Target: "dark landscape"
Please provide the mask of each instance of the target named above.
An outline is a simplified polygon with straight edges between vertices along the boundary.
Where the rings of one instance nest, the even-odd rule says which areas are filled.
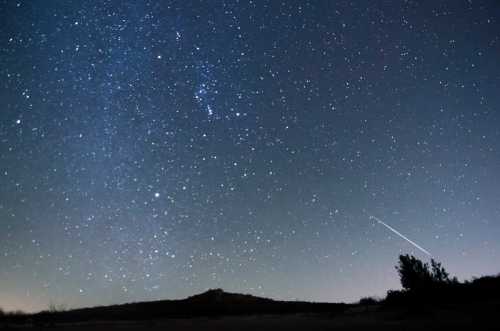
[[[56,309],[33,314],[15,313],[0,313],[0,325],[4,330],[21,328],[36,329],[55,328],[59,330],[122,330],[162,329],[179,330],[273,330],[277,329],[296,330],[359,330],[383,328],[387,330],[466,330],[478,327],[482,330],[498,330],[498,313],[500,309],[500,276],[487,276],[461,283],[450,277],[444,268],[432,259],[430,265],[408,255],[402,255],[397,266],[403,289],[399,291],[389,291],[384,299],[364,298],[357,303],[350,304],[340,303],[322,303],[291,301],[280,301],[243,294],[228,293],[220,289],[214,289],[180,300],[166,300],[60,311]]]

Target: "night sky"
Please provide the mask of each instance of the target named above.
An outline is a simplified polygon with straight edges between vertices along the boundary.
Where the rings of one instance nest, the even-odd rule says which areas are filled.
[[[460,279],[500,272],[500,1],[308,1],[159,1],[0,0],[0,307],[6,309],[40,310],[54,304],[70,308],[145,300],[182,298],[212,288],[277,298],[323,301],[352,301],[400,287],[394,266],[400,253],[409,253],[426,260],[430,257],[410,241],[427,251]],[[400,232],[408,241],[377,220]]]

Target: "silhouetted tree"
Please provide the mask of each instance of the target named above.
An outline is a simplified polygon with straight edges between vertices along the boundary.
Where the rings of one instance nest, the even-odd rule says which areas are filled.
[[[431,259],[432,277],[433,281],[436,282],[442,283],[446,283],[450,282],[449,275],[449,273],[442,267],[441,263],[438,262],[433,259]]]
[[[436,285],[442,285],[451,283],[448,273],[441,264],[433,259],[431,259],[431,264],[425,263],[413,256],[407,254],[399,256],[399,262],[396,268],[400,276],[401,284],[404,289],[413,291],[417,290],[428,289]]]
[[[432,277],[427,263],[424,263],[420,260],[414,257],[415,256],[405,255],[399,255],[399,264],[395,267],[398,271],[402,287],[406,290],[417,290],[424,287],[431,281]]]

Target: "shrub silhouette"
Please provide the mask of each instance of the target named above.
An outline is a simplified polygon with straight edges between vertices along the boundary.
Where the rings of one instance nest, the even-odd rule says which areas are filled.
[[[425,263],[411,255],[400,255],[396,268],[400,276],[401,284],[404,290],[391,290],[387,292],[387,295],[383,303],[387,305],[405,305],[415,307],[424,307],[430,304],[447,303],[458,303],[487,302],[492,301],[497,302],[500,297],[500,275],[475,278],[470,281],[461,282],[455,277],[450,277],[450,275],[440,263],[431,258],[430,264]]]
[[[360,299],[358,303],[361,305],[375,305],[379,304],[381,300],[379,298],[371,297],[364,297]]]
[[[396,268],[399,274],[402,287],[408,291],[422,291],[437,287],[441,287],[456,281],[456,278],[450,281],[449,274],[441,264],[433,259],[431,259],[431,264],[425,263],[413,256],[407,254],[399,256],[399,262]]]
[[[402,287],[406,290],[416,290],[424,288],[428,285],[431,279],[431,275],[428,264],[424,263],[418,259],[413,256],[407,255],[399,255],[399,263],[396,267],[399,274]]]
[[[432,270],[431,274],[433,282],[442,283],[450,283],[454,281],[457,281],[456,278],[450,281],[449,274],[442,266],[441,263],[438,262],[433,259],[431,259],[431,266]]]

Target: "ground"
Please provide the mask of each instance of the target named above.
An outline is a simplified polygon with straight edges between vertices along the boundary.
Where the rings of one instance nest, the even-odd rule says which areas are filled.
[[[485,310],[481,309],[457,310],[454,306],[429,309],[423,309],[417,312],[395,308],[391,309],[379,309],[370,305],[369,307],[357,307],[340,315],[335,316],[327,314],[301,314],[280,316],[274,315],[261,315],[233,317],[183,319],[179,318],[166,319],[153,321],[127,322],[106,322],[71,324],[28,328],[32,330],[49,329],[75,331],[98,330],[124,330],[128,331],[141,330],[200,330],[215,331],[236,330],[240,331],[255,330],[305,330],[309,331],[322,330],[469,330],[473,329],[480,330],[498,330],[498,324],[494,324],[494,312],[497,306],[491,306]]]

